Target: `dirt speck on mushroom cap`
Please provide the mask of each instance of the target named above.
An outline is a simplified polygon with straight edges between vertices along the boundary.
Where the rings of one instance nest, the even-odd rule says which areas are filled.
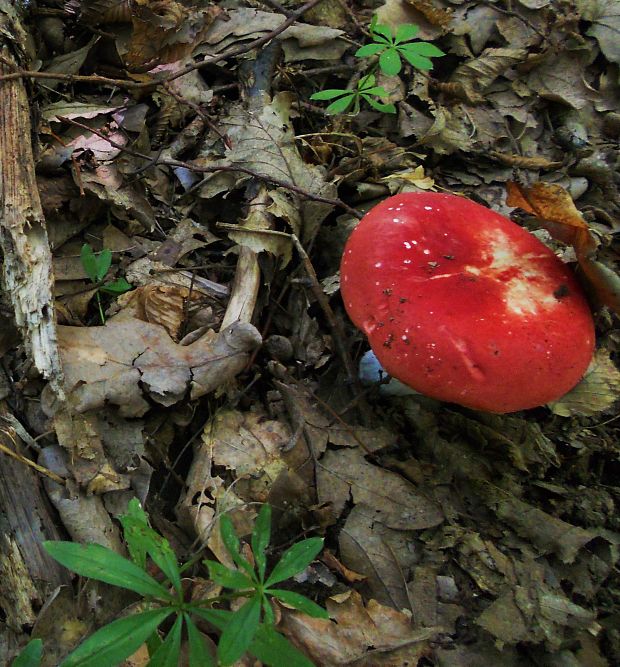
[[[408,193],[389,198],[370,211],[354,230],[345,248],[341,268],[341,289],[345,307],[353,322],[365,332],[378,359],[390,374],[417,390],[435,398],[493,412],[509,412],[544,404],[566,393],[580,380],[590,362],[594,346],[594,328],[589,307],[569,268],[533,235],[504,217],[460,196],[432,193]]]

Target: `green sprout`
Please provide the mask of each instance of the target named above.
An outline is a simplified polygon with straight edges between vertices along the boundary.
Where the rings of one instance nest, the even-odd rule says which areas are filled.
[[[419,27],[413,24],[402,24],[398,26],[394,36],[389,26],[378,24],[376,15],[370,23],[370,32],[373,42],[359,48],[355,55],[361,58],[379,55],[379,67],[386,76],[395,76],[399,74],[402,68],[402,58],[418,69],[427,71],[433,68],[433,64],[430,58],[444,56],[444,52],[429,42],[418,41],[412,42],[419,32]]]
[[[376,86],[376,77],[372,74],[367,74],[358,81],[357,88],[353,90],[349,89],[330,89],[318,92],[312,95],[310,99],[317,100],[334,100],[325,110],[327,114],[333,114],[345,112],[351,108],[351,112],[356,115],[360,110],[360,100],[364,100],[377,110],[386,113],[395,113],[396,109],[394,105],[381,103],[377,98],[387,97],[388,93],[382,86]]]
[[[378,23],[376,14],[370,23],[370,34],[373,41],[359,48],[355,54],[359,58],[379,57],[376,63],[372,65],[367,73],[360,78],[355,89],[328,89],[312,94],[310,100],[326,101],[333,100],[325,110],[328,115],[346,112],[357,114],[360,110],[360,101],[364,100],[373,108],[384,113],[396,113],[396,107],[392,104],[382,103],[378,98],[386,98],[388,94],[384,87],[376,85],[375,71],[380,70],[384,75],[392,77],[399,75],[403,66],[402,58],[415,68],[426,71],[432,69],[433,65],[431,58],[444,56],[444,52],[432,44],[422,41],[413,41],[419,31],[419,27],[412,24],[402,24],[397,27],[394,35],[389,26]]]
[[[112,260],[112,252],[108,249],[103,249],[100,253],[95,253],[89,243],[82,246],[80,257],[82,265],[87,275],[91,281],[96,287],[96,298],[102,325],[106,323],[100,295],[101,291],[117,296],[130,290],[133,287],[122,277],[107,283],[101,284],[106,276],[110,268]]]

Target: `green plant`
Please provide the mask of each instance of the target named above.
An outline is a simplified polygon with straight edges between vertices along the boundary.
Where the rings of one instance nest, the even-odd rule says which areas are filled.
[[[387,76],[397,76],[401,71],[403,58],[414,67],[421,70],[430,70],[433,66],[431,58],[446,55],[439,48],[427,42],[413,41],[419,31],[419,27],[412,24],[400,24],[393,35],[390,26],[377,23],[377,15],[372,18],[369,29],[372,42],[361,47],[356,51],[355,56],[361,58],[378,57],[376,63],[370,67],[369,71],[360,78],[356,89],[330,89],[314,93],[310,99],[323,101],[334,100],[326,109],[326,113],[335,114],[349,110],[356,115],[360,109],[360,100],[364,99],[374,108],[385,113],[396,113],[395,105],[380,102],[378,98],[387,97],[388,93],[382,86],[376,86],[375,73],[378,69]]]
[[[108,272],[110,268],[112,260],[112,252],[108,249],[103,249],[100,253],[95,253],[89,243],[82,246],[80,257],[82,265],[87,275],[91,281],[96,287],[96,298],[102,325],[106,322],[101,301],[100,292],[102,291],[114,295],[119,295],[124,293],[132,288],[125,278],[120,278],[114,281],[103,284],[101,284]]]
[[[376,77],[372,74],[367,74],[359,79],[356,89],[331,89],[319,92],[312,95],[311,99],[316,100],[336,100],[327,107],[326,112],[330,114],[340,113],[350,109],[353,114],[359,113],[360,107],[360,100],[366,100],[373,108],[386,113],[395,113],[395,106],[392,104],[385,104],[380,102],[378,98],[386,97],[389,93],[381,86],[376,86]]]
[[[42,641],[39,639],[32,639],[24,648],[18,656],[13,660],[11,667],[39,667],[42,657]]]
[[[264,504],[257,518],[251,538],[253,564],[241,554],[240,541],[228,516],[220,517],[221,537],[237,569],[229,568],[215,561],[205,561],[212,580],[231,591],[209,599],[187,602],[181,574],[192,565],[191,561],[180,567],[169,542],[150,527],[147,516],[135,499],[121,521],[131,560],[99,544],[82,545],[71,542],[44,542],[45,549],[61,564],[79,574],[133,591],[144,598],[141,611],[118,619],[96,631],[62,661],[59,667],[112,667],[131,655],[146,641],[150,654],[149,667],[175,667],[179,661],[183,628],[186,632],[190,667],[209,667],[216,664],[193,620],[195,616],[204,619],[221,631],[217,649],[217,665],[231,665],[247,651],[265,664],[277,667],[312,667],[312,663],[276,630],[270,598],[275,598],[311,616],[327,619],[326,611],[302,595],[274,586],[304,569],[322,549],[323,539],[309,538],[291,546],[267,576],[267,550],[270,542],[271,507]],[[235,611],[214,607],[214,605],[241,597],[246,601]],[[149,557],[165,578],[162,583],[148,573]],[[174,621],[162,640],[158,631],[159,626],[174,615]]]

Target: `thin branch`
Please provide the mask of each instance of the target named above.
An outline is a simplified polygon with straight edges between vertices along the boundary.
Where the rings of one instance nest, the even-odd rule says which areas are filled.
[[[227,59],[236,57],[258,48],[269,42],[283,32],[322,0],[310,0],[291,15],[278,26],[263,36],[245,44],[232,48],[227,51],[210,57],[198,63],[194,63],[176,72],[171,73],[160,79],[154,79],[144,82],[129,81],[125,79],[115,79],[93,75],[89,76],[79,75],[73,75],[17,69],[12,73],[0,76],[0,83],[24,77],[35,79],[50,79],[64,81],[71,83],[93,83],[101,85],[111,85],[130,90],[141,90],[161,86],[194,71],[199,70]]]
[[[292,191],[309,200],[325,203],[343,209],[358,219],[362,217],[362,213],[338,198],[330,198],[315,194],[286,181],[237,165],[217,165],[200,167],[184,161],[163,159],[154,160],[151,156],[128,148],[116,142],[98,130],[87,125],[66,117],[58,115],[57,118],[61,121],[74,125],[92,133],[108,142],[111,146],[134,157],[145,160],[148,166],[167,166],[173,168],[183,168],[196,173],[234,172],[243,173],[262,181]]]

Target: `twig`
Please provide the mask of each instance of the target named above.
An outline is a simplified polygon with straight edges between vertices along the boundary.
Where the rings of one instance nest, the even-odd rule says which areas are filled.
[[[358,219],[362,217],[362,213],[338,198],[330,198],[315,194],[291,183],[235,164],[227,165],[216,165],[205,167],[200,167],[184,161],[162,159],[155,160],[150,156],[126,147],[116,142],[98,130],[80,122],[63,116],[58,115],[57,118],[62,121],[76,126],[93,133],[106,141],[113,147],[134,157],[148,161],[146,166],[167,166],[173,168],[183,168],[198,173],[235,172],[243,173],[257,179],[292,191],[307,199],[332,205],[343,209]],[[139,171],[144,171],[144,166]]]
[[[48,72],[41,72],[19,69],[12,73],[0,76],[0,83],[20,78],[45,79],[51,79],[63,81],[70,83],[91,83],[103,85],[111,85],[130,90],[141,90],[161,86],[194,71],[199,70],[230,58],[236,57],[258,48],[269,42],[296,22],[306,12],[323,0],[310,0],[291,15],[278,26],[265,35],[243,45],[238,46],[219,54],[210,57],[200,62],[189,65],[177,72],[172,73],[158,80],[154,79],[144,82],[129,81],[125,79],[115,79],[93,75],[88,76],[63,74]]]
[[[310,280],[310,285],[312,292],[324,313],[333,336],[335,345],[348,377],[348,381],[354,385],[356,382],[356,372],[345,343],[346,336],[341,321],[337,318],[330,305],[326,295],[320,285],[313,266],[304,248],[295,234],[290,235],[294,245],[301,259],[305,270]]]

